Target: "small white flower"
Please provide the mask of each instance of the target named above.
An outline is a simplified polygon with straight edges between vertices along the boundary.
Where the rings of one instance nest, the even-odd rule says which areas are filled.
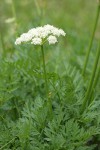
[[[31,40],[32,38],[31,34],[25,33],[23,33],[20,37],[22,40],[22,42],[27,42]]]
[[[42,39],[37,37],[38,38],[33,38],[31,44],[38,45],[42,45]]]
[[[49,31],[53,30],[54,28],[54,26],[48,24],[44,26],[45,29]]]
[[[52,30],[51,29],[51,33],[55,36],[59,37],[60,35],[59,29],[55,28]]]
[[[61,29],[59,29],[59,31],[60,35],[65,36],[67,34]]]
[[[15,44],[16,45],[22,44],[21,43],[22,41],[20,37],[16,39]]]
[[[39,37],[39,34],[37,29],[35,28],[34,28],[30,30],[29,29],[28,34],[29,34],[33,37]]]
[[[50,44],[55,44],[57,41],[58,43],[57,38],[58,37],[61,35],[64,36],[67,34],[61,29],[59,29],[51,25],[50,25],[46,24],[48,25],[42,26],[35,28],[30,29],[27,33],[24,33],[17,39],[15,43],[16,45],[19,44],[23,43],[24,42],[29,42],[30,40],[31,44],[37,45],[41,45],[46,42],[46,39],[49,43]]]
[[[58,42],[56,37],[51,35],[50,35],[47,39],[49,43],[50,44],[54,44]]]

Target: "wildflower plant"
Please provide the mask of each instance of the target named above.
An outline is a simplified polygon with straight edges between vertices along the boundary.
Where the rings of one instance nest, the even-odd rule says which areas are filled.
[[[13,53],[10,46],[4,43],[9,37],[9,33],[5,34],[4,39],[1,33],[1,44],[4,54],[0,56],[0,130],[0,150],[100,150],[100,64],[100,40],[97,48],[97,41],[94,37],[99,19],[100,8],[98,4],[100,4],[100,0],[95,0],[97,1],[97,12],[93,28],[92,36],[91,37],[87,34],[83,33],[85,39],[81,41],[81,36],[78,36],[68,29],[70,21],[68,16],[68,25],[66,25],[68,14],[59,12],[61,17],[65,15],[66,20],[64,25],[64,20],[55,22],[63,25],[67,26],[67,30],[68,38],[70,41],[67,47],[70,50],[66,50],[66,42],[62,50],[62,45],[57,46],[50,57],[48,63],[45,62],[45,44],[47,49],[50,49],[50,45],[56,45],[59,41],[60,36],[65,36],[66,34],[63,30],[50,25],[46,25],[30,29],[30,30],[22,34],[15,40],[16,48],[12,43]],[[19,30],[24,30],[25,22],[33,17],[34,25],[44,23],[44,18],[48,20],[43,13],[44,10],[40,8],[40,1],[43,6],[43,0],[34,0],[34,5],[30,7],[31,2],[27,1],[21,3],[23,7],[27,4],[26,10],[32,9],[37,11],[36,20],[34,20],[35,16],[31,11],[27,11],[28,17],[25,13],[18,11],[17,6],[19,6],[19,2],[12,0],[5,0],[11,4],[12,4],[12,9],[13,17],[17,25],[17,30],[20,25],[24,28]],[[82,68],[83,60],[83,53],[81,47],[85,46],[88,36],[90,39],[89,47],[86,56],[83,67]],[[24,48],[23,52],[19,46],[24,44],[29,43]],[[69,0],[76,10],[75,6],[79,3],[73,3]],[[25,18],[24,23],[22,18],[20,21],[19,15]],[[33,45],[37,51],[27,50],[28,49],[33,49]],[[16,29],[16,36],[20,35]],[[55,10],[56,5],[51,5]],[[84,31],[84,23],[83,26],[81,30]],[[90,50],[94,44],[93,51]],[[32,26],[31,21],[28,26]],[[40,49],[41,55],[37,50]],[[88,19],[89,23],[93,21]],[[60,5],[56,6],[61,9]],[[94,14],[92,11],[89,15]],[[94,5],[91,1],[91,6]],[[52,18],[54,17],[51,11]],[[42,57],[39,59],[38,55]],[[43,65],[40,69],[41,63]],[[66,5],[66,2],[62,3]],[[19,52],[15,49],[19,49]],[[6,52],[5,49],[5,45],[6,45]],[[89,63],[87,68],[88,61]],[[66,9],[66,7],[62,7]]]
[[[49,95],[48,90],[48,83],[46,70],[45,59],[44,54],[44,50],[43,45],[47,42],[50,44],[48,45],[54,44],[58,42],[58,39],[56,39],[60,36],[64,36],[67,34],[61,29],[59,29],[51,25],[45,25],[43,26],[30,29],[27,33],[23,33],[21,36],[16,39],[15,44],[18,45],[22,44],[23,43],[28,42],[33,45],[40,45],[41,47],[42,56],[43,60],[43,64],[44,76],[45,82],[46,96],[48,100],[50,109],[50,113],[52,113],[52,107],[51,100],[49,98],[48,93]]]

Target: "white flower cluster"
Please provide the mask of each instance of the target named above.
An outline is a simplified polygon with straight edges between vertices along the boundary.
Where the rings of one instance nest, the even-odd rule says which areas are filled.
[[[50,45],[51,44],[55,44],[57,41],[58,43],[57,38],[58,37],[61,35],[64,36],[67,34],[61,29],[59,29],[51,25],[46,25],[44,26],[43,26],[31,29],[26,33],[24,33],[19,37],[16,39],[15,44],[18,45],[24,42],[28,42],[31,41],[31,44],[37,45],[41,45],[45,42],[48,41]]]

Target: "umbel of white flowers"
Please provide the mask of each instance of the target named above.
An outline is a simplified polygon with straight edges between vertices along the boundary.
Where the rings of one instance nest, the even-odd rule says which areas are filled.
[[[18,45],[19,45],[24,42],[30,42],[32,44],[37,45],[41,45],[45,43],[47,40],[49,43],[50,44],[54,44],[58,42],[57,37],[61,36],[60,35],[64,36],[67,34],[61,29],[59,29],[51,25],[45,25],[43,26],[30,29],[27,33],[23,33],[21,36],[16,39],[15,44]]]

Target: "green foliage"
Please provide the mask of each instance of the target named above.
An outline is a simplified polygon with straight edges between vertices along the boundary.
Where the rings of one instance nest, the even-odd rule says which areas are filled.
[[[32,66],[34,64],[29,58],[25,61],[29,64],[24,68],[25,63],[23,58],[22,60],[18,59],[17,61],[12,62],[8,62],[2,61],[1,66],[1,74],[4,79],[0,82],[1,86],[0,94],[1,102],[1,132],[0,143],[1,149],[5,149],[28,150],[47,150],[45,149],[54,150],[92,150],[96,147],[95,143],[91,145],[87,143],[93,138],[93,136],[97,137],[100,133],[100,127],[99,129],[100,121],[99,101],[97,94],[93,96],[98,100],[93,102],[89,108],[80,116],[80,106],[82,103],[82,98],[83,100],[86,85],[84,84],[83,79],[81,75],[78,70],[70,65],[67,65],[65,72],[62,76],[56,73],[48,73],[48,77],[50,93],[49,94],[52,104],[53,114],[51,119],[50,115],[47,100],[45,97],[44,78],[42,74],[42,69],[41,71]],[[6,85],[4,87],[4,81],[6,81]],[[30,63],[30,67],[28,66]]]
[[[17,22],[6,23],[7,19],[15,17],[12,11],[12,2],[9,0],[0,0],[0,66],[0,150],[100,150],[100,80],[99,78],[95,89],[93,89],[92,96],[90,99],[91,103],[81,115],[80,111],[88,85],[95,57],[95,53],[97,46],[97,40],[99,37],[100,29],[98,25],[89,61],[86,72],[86,76],[83,77],[81,73],[84,62],[89,40],[95,14],[96,4],[93,0],[71,0],[43,0],[35,0],[39,3],[33,3],[36,1],[30,0],[31,1],[26,0],[22,1],[12,0],[14,5],[13,6],[15,10]],[[20,47],[14,45],[15,37],[31,28],[35,27],[41,24],[47,24],[49,23],[59,27],[63,28],[67,35],[64,39],[60,41],[56,46],[51,46],[45,45],[44,48],[46,65],[48,85],[49,92],[48,93],[49,100],[51,100],[52,106],[52,114],[50,114],[48,101],[46,95],[45,84],[42,65],[42,61],[40,47],[34,47],[27,44]],[[38,14],[40,10],[41,14]]]

